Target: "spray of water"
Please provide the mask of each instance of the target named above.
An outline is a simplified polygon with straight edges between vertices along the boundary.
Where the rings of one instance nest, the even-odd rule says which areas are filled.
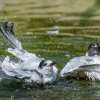
[[[1,67],[4,72],[9,76],[14,77],[16,77],[20,79],[23,79],[28,82],[42,83],[46,83],[50,82],[50,83],[56,80],[56,78],[58,70],[54,65],[55,63],[50,60],[44,60],[44,59],[39,57],[32,53],[30,53],[23,49],[21,45],[20,41],[17,41],[19,40],[15,38],[15,34],[13,30],[13,25],[15,24],[11,23],[3,22],[1,28],[1,36],[4,37],[7,42],[1,40],[2,43],[6,46],[7,50],[7,52],[11,53],[13,55],[19,59],[19,60],[16,64],[15,62],[10,60],[9,56],[6,57],[3,62]],[[7,44],[9,41],[9,45]]]

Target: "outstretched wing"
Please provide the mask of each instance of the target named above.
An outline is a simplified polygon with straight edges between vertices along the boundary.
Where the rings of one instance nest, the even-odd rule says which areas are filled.
[[[85,71],[92,72],[90,71],[95,72],[99,71],[100,73],[100,57],[98,56],[91,57],[87,56],[82,56],[80,57],[76,57],[70,60],[66,65],[61,71],[60,73],[61,77],[65,77],[69,74],[67,73],[72,73],[73,72],[83,70],[81,71]]]
[[[14,23],[10,22],[10,23],[4,21],[3,23],[2,21],[2,24],[0,28],[0,42],[3,43],[4,46],[6,46],[8,52],[12,54],[16,57],[20,59],[21,60],[27,60],[32,59],[35,60],[33,59],[37,60],[37,58],[40,62],[42,60],[34,54],[30,53],[29,53],[26,51],[21,47],[21,43],[15,36],[15,34],[13,30]]]
[[[18,39],[15,38],[15,35],[13,29],[14,23],[11,22],[11,24],[10,22],[8,27],[8,22],[2,22],[2,24],[0,28],[0,40],[8,49],[8,47],[13,48],[11,47],[15,48],[22,49],[21,44]]]

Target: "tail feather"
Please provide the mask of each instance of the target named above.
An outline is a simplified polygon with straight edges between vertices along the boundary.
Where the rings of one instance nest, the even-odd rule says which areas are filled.
[[[5,44],[6,48],[10,47],[11,48],[15,48],[22,49],[21,44],[18,39],[15,38],[15,34],[13,30],[13,28],[14,24],[10,23],[9,27],[8,24],[7,26],[8,22],[3,22],[1,27],[0,28],[0,34],[1,32],[0,36],[0,40],[3,44],[4,46]]]

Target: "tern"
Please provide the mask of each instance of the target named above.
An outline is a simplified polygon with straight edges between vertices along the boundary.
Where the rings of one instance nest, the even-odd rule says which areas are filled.
[[[2,71],[7,75],[11,77],[24,80],[26,82],[31,82],[40,84],[41,82],[41,84],[52,83],[56,80],[57,76],[58,70],[55,65],[57,64],[51,60],[46,60],[43,58],[41,58],[32,53],[30,53],[23,49],[20,42],[15,36],[15,34],[13,30],[14,23],[3,22],[1,27],[0,29],[2,38],[3,36],[7,42],[6,44],[6,42],[1,40],[1,41],[6,47],[7,49],[5,50],[13,55],[18,58],[18,61],[16,62],[12,60],[11,61],[9,56],[5,57],[4,61],[2,62],[1,67]],[[8,41],[10,45],[7,45]]]
[[[60,74],[61,77],[65,78],[72,77],[82,79],[88,79],[93,81],[98,80],[100,80],[100,47],[99,43],[94,42],[92,43],[88,46],[88,50],[86,54],[86,55],[78,57],[75,57],[70,60],[61,71]]]

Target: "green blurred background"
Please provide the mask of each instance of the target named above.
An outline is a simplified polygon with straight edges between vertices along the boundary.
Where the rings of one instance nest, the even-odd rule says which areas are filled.
[[[60,71],[67,62],[68,61],[72,58],[76,56],[86,55],[85,54],[87,50],[87,47],[91,42],[96,41],[100,42],[100,0],[0,0],[0,23],[4,20],[11,21],[15,22],[15,26],[14,28],[16,35],[17,38],[21,41],[23,48],[30,52],[37,54],[37,56],[44,57],[45,59],[49,59],[53,60],[57,62],[57,66],[59,70]],[[87,100],[100,100],[100,96],[99,95],[100,91],[98,82],[95,86],[95,90],[93,86],[87,87],[85,83],[85,89],[83,85],[79,85],[79,83],[71,84],[64,82],[62,82],[57,85],[51,86],[48,90],[40,91],[33,91],[23,94],[16,99],[20,100],[31,100],[33,96],[35,99],[32,100],[35,100]],[[8,100],[5,95],[6,95],[10,94],[4,92],[10,89],[8,88],[4,89],[1,84],[0,90],[1,88],[1,94],[3,90],[4,96],[1,95],[1,100]],[[5,51],[5,47],[1,44],[0,45],[0,55],[4,56],[9,54]],[[15,100],[14,97],[17,94],[14,94],[14,92],[12,97],[12,92],[10,92],[11,94],[7,97],[11,96],[11,100]],[[20,90],[17,92],[22,93]],[[93,95],[94,93],[95,91],[95,96]],[[37,97],[40,99],[36,99]]]
[[[14,21],[15,25],[14,29],[17,36],[20,40],[22,42],[23,48],[27,49],[30,52],[36,53],[36,54],[41,56],[47,59],[51,59],[55,60],[60,63],[57,65],[60,66],[68,60],[74,56],[77,56],[85,54],[87,45],[91,42],[94,41],[98,40],[99,42],[100,35],[99,37],[100,27],[99,29],[100,22],[100,18],[99,16],[100,12],[99,8],[100,2],[99,0],[1,0],[0,3],[0,18],[1,22],[4,20],[10,21]],[[6,54],[6,52],[4,52],[4,48],[2,45],[0,51],[1,56],[2,55]]]

